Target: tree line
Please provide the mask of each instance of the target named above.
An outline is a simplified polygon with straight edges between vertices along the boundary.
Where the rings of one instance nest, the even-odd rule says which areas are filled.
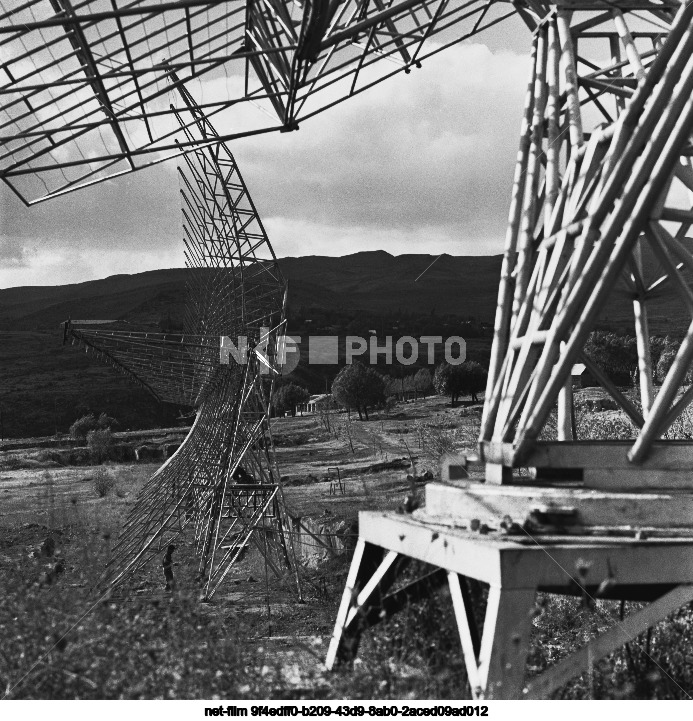
[[[359,417],[368,419],[368,409],[381,408],[412,397],[424,397],[433,392],[449,396],[453,405],[462,397],[469,396],[473,402],[479,401],[478,394],[486,387],[487,371],[482,365],[474,361],[466,361],[461,365],[439,364],[433,373],[425,368],[401,377],[394,377],[383,373],[378,369],[357,362],[342,368],[332,383],[331,392],[333,404],[359,412]],[[594,331],[589,336],[583,352],[602,369],[615,384],[621,386],[638,385],[638,361],[636,340],[633,336],[606,331]],[[680,340],[670,337],[653,336],[649,339],[654,383],[661,383],[669,370],[680,346]],[[272,405],[277,413],[295,412],[296,407],[309,401],[310,395],[307,389],[295,383],[289,383],[276,388]],[[693,383],[693,369],[686,375],[685,384]]]
[[[594,331],[590,335],[584,349],[584,353],[601,368],[614,383],[621,386],[636,385],[638,381],[638,365],[637,342],[635,337],[606,331]],[[653,382],[662,383],[680,347],[680,341],[670,337],[653,336],[649,339],[652,367]],[[691,370],[686,377],[686,383],[691,383]]]
[[[474,402],[478,402],[478,393],[485,388],[487,372],[478,362],[466,361],[458,365],[452,365],[446,362],[440,364],[433,374],[425,368],[405,376],[394,378],[359,362],[344,366],[335,377],[331,387],[331,403],[357,412],[360,419],[368,420],[368,409],[392,407],[397,401],[412,397],[424,397],[433,392],[450,396],[453,406],[461,396],[469,395]],[[295,383],[285,383],[275,389],[272,401],[273,410],[282,415],[288,412],[295,416],[297,407],[308,402],[310,395],[307,389]]]

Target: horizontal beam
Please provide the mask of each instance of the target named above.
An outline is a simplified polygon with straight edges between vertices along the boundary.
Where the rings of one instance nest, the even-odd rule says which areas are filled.
[[[508,536],[497,533],[482,535],[442,524],[427,516],[416,517],[371,511],[359,513],[359,536],[365,542],[488,583],[510,589],[551,587],[556,592],[574,592],[578,577],[585,587],[598,586],[608,578],[617,586],[651,586],[693,584],[693,538],[655,538],[645,541],[619,537],[607,540],[576,536],[532,537],[528,535]],[[584,578],[577,573],[577,561],[588,557],[591,564]]]
[[[559,441],[537,442],[523,463],[523,467],[549,468],[634,469],[673,470],[689,471],[693,466],[693,441],[662,441],[654,442],[649,457],[637,466],[628,460],[627,455],[634,441],[599,441]],[[514,453],[513,443],[482,442],[481,447],[483,458],[486,462],[511,466]]]
[[[541,485],[492,485],[469,481],[459,481],[455,485],[432,482],[426,486],[426,515],[433,521],[469,528],[472,520],[476,519],[497,530],[506,515],[521,526],[535,510],[547,513],[570,509],[571,513],[561,519],[561,527],[575,533],[583,532],[593,527],[667,528],[676,529],[690,528],[693,515],[693,488],[674,491],[657,489],[647,493],[621,487],[613,491],[604,491],[595,489]]]
[[[422,5],[427,4],[425,0],[406,0],[396,5],[390,7],[369,17],[362,21],[358,22],[332,34],[323,41],[320,46],[321,51],[349,39],[362,32],[418,5]],[[482,4],[482,0],[479,0],[479,4]]]

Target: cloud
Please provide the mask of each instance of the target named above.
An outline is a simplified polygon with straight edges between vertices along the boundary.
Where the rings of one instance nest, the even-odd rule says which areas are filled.
[[[0,268],[22,268],[29,267],[30,263],[31,249],[16,238],[5,239],[7,240],[0,239]]]
[[[13,239],[40,238],[40,246],[45,249],[84,249],[161,247],[179,237],[181,225],[177,179],[154,167],[26,208],[4,186],[0,195],[0,236]]]
[[[510,51],[492,51],[484,44],[457,45],[425,61],[422,69],[402,74],[301,124],[299,132],[248,137],[230,144],[278,255],[341,254],[379,247],[394,253],[411,252],[471,254],[501,252],[522,107],[529,64],[527,56]],[[180,199],[175,163],[170,162],[26,209],[5,187],[0,193],[0,267],[22,269],[22,281],[74,282],[117,272],[131,272],[183,264]],[[201,89],[208,100],[213,95],[215,80]],[[61,277],[53,263],[73,263]],[[5,274],[0,274],[0,284],[20,285]],[[29,259],[25,249],[34,247],[38,253]],[[41,261],[54,269],[48,274],[41,269]]]
[[[263,222],[278,257],[317,255],[340,256],[365,250],[384,249],[394,255],[423,252],[447,253],[454,255],[477,255],[491,253],[482,236],[457,236],[454,228],[442,226],[420,226],[409,229],[392,226],[340,225],[336,226],[312,221],[282,217],[269,217]]]
[[[38,250],[26,257],[26,262],[20,265],[14,265],[0,262],[0,288],[34,285],[59,285],[77,283],[96,278],[101,278],[116,274],[132,274],[160,268],[183,266],[180,248],[176,246],[168,250],[159,250],[149,251],[145,249],[134,251],[126,249],[75,250],[68,248],[57,250]]]
[[[341,227],[345,224],[378,228],[393,226],[406,233],[429,227],[453,229],[460,237],[496,238],[498,250],[503,235],[517,146],[517,136],[528,67],[527,58],[511,52],[492,53],[485,45],[458,46],[428,60],[421,70],[402,75],[304,124],[299,132],[278,137],[250,138],[237,142],[235,154],[258,205],[264,212]]]

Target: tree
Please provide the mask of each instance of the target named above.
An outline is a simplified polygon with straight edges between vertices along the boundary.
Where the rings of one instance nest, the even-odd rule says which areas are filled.
[[[424,376],[420,378],[421,388],[417,384],[420,371],[416,374],[402,374],[397,377],[393,377],[386,375],[382,377],[385,385],[384,392],[386,397],[393,396],[404,401],[409,393],[417,393],[425,388],[426,391],[430,390],[431,384],[431,376],[429,371],[423,369],[424,373],[428,374],[429,383],[426,385]]]
[[[273,400],[274,406],[281,414],[290,411],[292,416],[295,416],[297,405],[305,403],[309,400],[310,395],[307,389],[294,383],[291,383],[281,386],[275,390]]]
[[[407,394],[416,393],[415,376],[412,374],[404,376],[401,380],[402,390],[402,395],[403,401]]]
[[[384,376],[384,393],[386,398],[391,397],[398,397],[400,393],[400,383],[399,379],[390,377],[391,376]]]
[[[451,399],[451,405],[454,405],[462,391],[462,375],[459,369],[461,366],[454,366],[446,362],[442,362],[436,369],[433,379],[433,384],[436,391],[443,395],[449,395]]]
[[[385,381],[375,370],[366,367],[359,363],[355,363],[346,366],[340,370],[332,385],[332,394],[338,403],[350,409],[357,409],[359,417],[362,421],[364,416],[368,421],[368,408],[380,405],[385,402]]]
[[[478,402],[477,393],[484,389],[487,381],[487,371],[478,363],[474,361],[466,361],[459,365],[452,365],[446,362],[437,367],[433,380],[433,385],[437,392],[451,397],[451,403],[453,406],[461,395],[470,395],[472,402]]]
[[[613,382],[619,385],[629,385],[632,381],[632,375],[638,366],[636,338],[626,335],[618,335],[612,332],[597,331],[590,333],[583,352],[600,367]]]
[[[427,393],[430,393],[433,387],[433,379],[429,369],[423,368],[416,373],[414,377],[414,382],[416,390],[422,394],[425,399]]]
[[[96,428],[89,431],[86,436],[87,444],[91,453],[93,461],[98,464],[102,463],[108,456],[113,442],[113,438],[110,428]]]
[[[95,429],[97,421],[93,413],[88,414],[83,416],[76,420],[70,427],[69,431],[72,438],[78,440],[84,440],[89,432]]]
[[[331,433],[335,431],[335,415],[337,411],[337,405],[332,395],[329,395],[316,402],[316,408],[323,426],[328,433]]]
[[[70,434],[74,439],[83,440],[87,438],[90,431],[111,429],[113,425],[119,425],[117,420],[102,412],[97,419],[92,412],[81,417],[70,426]]]
[[[466,361],[460,365],[463,378],[463,393],[470,395],[472,402],[480,402],[476,394],[486,387],[488,372],[478,362],[472,361]]]

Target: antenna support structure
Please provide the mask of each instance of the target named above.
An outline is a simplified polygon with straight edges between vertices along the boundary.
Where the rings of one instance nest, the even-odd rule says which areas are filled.
[[[471,695],[476,699],[544,698],[631,639],[693,600],[693,442],[669,439],[693,398],[693,386],[682,388],[693,359],[693,296],[691,292],[693,203],[693,5],[632,0],[568,0],[552,3],[530,1],[513,4],[531,32],[531,60],[510,206],[476,470],[462,459],[444,460],[440,480],[425,488],[425,507],[407,516],[362,511],[358,541],[326,661],[329,669],[354,660],[362,633],[415,599],[447,584],[459,632]],[[538,591],[579,595],[589,604],[600,598],[651,602],[537,676],[527,678],[526,667]],[[621,390],[585,350],[588,338],[618,296],[627,298],[638,347],[637,393]],[[583,363],[628,420],[630,440],[580,439],[573,404],[572,368]],[[668,290],[688,316],[688,331],[659,387],[655,387],[648,317],[652,302]],[[430,565],[424,579],[403,573],[414,561]]]

